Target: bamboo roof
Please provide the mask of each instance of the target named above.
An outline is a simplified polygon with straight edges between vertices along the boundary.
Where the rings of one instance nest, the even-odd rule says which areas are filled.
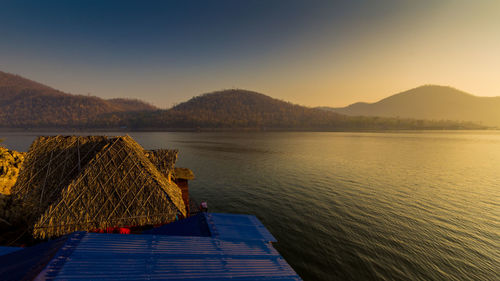
[[[21,201],[24,206],[32,209],[33,235],[39,238],[53,237],[79,230],[89,230],[109,227],[167,223],[174,220],[177,214],[187,215],[182,198],[181,190],[158,170],[156,166],[149,160],[144,149],[129,136],[114,137],[92,136],[88,137],[72,136],[38,137],[31,146],[13,191],[14,198]]]
[[[152,150],[146,151],[146,156],[157,168],[160,172],[170,180],[173,174],[174,166],[178,156],[178,150],[160,149]]]
[[[178,179],[193,180],[195,177],[193,171],[187,168],[174,168],[173,175],[174,179]]]

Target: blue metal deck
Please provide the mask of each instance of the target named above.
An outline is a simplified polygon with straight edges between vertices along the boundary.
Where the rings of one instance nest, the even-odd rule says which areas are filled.
[[[221,240],[210,237],[188,237],[184,236],[103,234],[79,232],[71,235],[51,261],[35,280],[187,280],[302,280],[270,244],[258,240],[234,241]]]
[[[4,255],[0,257],[0,280],[7,281],[33,280],[40,272],[53,258],[60,249],[67,241],[67,236],[43,243]]]
[[[212,236],[210,237],[226,240],[257,240],[269,242],[278,242],[261,222],[258,218],[252,215],[229,214],[215,213],[199,213],[201,214],[172,223],[153,229],[144,232],[144,234],[172,235],[185,236]]]
[[[206,217],[201,213],[194,216],[167,224],[162,226],[151,229],[143,232],[145,234],[171,235],[178,236],[197,236],[210,237],[211,235],[210,231],[206,222]]]
[[[138,235],[107,234],[78,232],[44,243],[8,254],[0,256],[0,280],[6,280],[206,280],[210,281],[219,280],[301,280],[300,278],[271,244],[277,241],[255,216],[211,213],[203,213],[196,216],[157,228]]]
[[[221,239],[248,240],[258,240],[270,242],[277,242],[277,241],[256,216],[250,215],[231,214],[213,213],[203,213],[211,233],[212,237]]]
[[[0,256],[8,254],[13,252],[18,251],[24,249],[21,247],[12,247],[0,246]]]

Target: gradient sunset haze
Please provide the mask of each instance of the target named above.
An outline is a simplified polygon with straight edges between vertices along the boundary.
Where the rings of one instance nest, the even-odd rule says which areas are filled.
[[[1,1],[0,16],[0,70],[21,75],[73,94],[90,94],[105,98],[122,97],[139,98],[165,108],[205,92],[230,88],[242,88],[264,93],[273,97],[308,106],[343,106],[360,101],[373,102],[393,94],[425,84],[448,85],[479,96],[499,96],[500,51],[500,1],[462,1],[458,0],[432,1],[391,1],[105,1]]]

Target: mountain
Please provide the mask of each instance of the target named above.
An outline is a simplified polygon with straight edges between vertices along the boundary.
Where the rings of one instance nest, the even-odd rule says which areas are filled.
[[[352,116],[373,116],[390,117],[411,118],[433,120],[452,120],[473,122],[490,126],[495,126],[500,127],[500,97],[479,97],[447,86],[426,85],[409,90],[386,98],[374,103],[356,103],[343,108],[326,108],[335,112]]]
[[[113,112],[117,112],[142,111],[147,111],[158,110],[158,108],[150,104],[145,102],[138,99],[120,98],[115,98],[111,99],[104,100],[109,104],[110,104],[114,107],[116,107]]]
[[[182,116],[186,125],[199,126],[209,125],[219,127],[272,127],[323,126],[332,125],[344,118],[340,114],[334,113],[327,113],[272,98],[263,94],[246,90],[236,89],[213,92],[195,97],[186,102],[179,104],[170,110],[168,114]]]
[[[250,91],[238,89],[233,89],[214,92],[195,97],[168,110],[162,110],[151,112],[145,112],[141,114],[124,114],[128,117],[119,117],[115,115],[115,119],[121,118],[126,121],[122,125],[129,127],[138,128],[148,127],[155,128],[250,128],[258,129],[267,128],[299,128],[332,126],[344,119],[342,115],[332,112],[327,112],[309,108],[278,100],[262,94]]]
[[[0,71],[0,127],[7,128],[67,128],[108,129],[127,128],[133,130],[191,130],[195,129],[224,130],[238,129],[251,130],[311,130],[315,131],[411,129],[478,129],[483,127],[469,123],[449,121],[427,121],[411,119],[350,116],[329,111],[310,108],[275,99],[260,93],[239,89],[235,89],[212,92],[195,97],[168,110],[160,110],[139,100],[121,99],[111,99],[107,100],[97,97],[68,94],[22,77]]]
[[[259,93],[240,89],[234,89],[214,92],[195,97],[168,110],[160,110],[133,114],[125,113],[121,115],[114,114],[110,117],[100,117],[101,126],[124,126],[135,130],[146,129],[228,129],[315,130],[324,131],[347,130],[410,129],[462,129],[473,128],[477,129],[482,127],[472,124],[443,121],[435,122],[409,119],[368,117],[354,117],[317,109],[310,108],[275,99]]]
[[[48,126],[75,125],[90,123],[101,115],[116,112],[154,110],[158,109],[153,106],[138,100],[120,99],[114,99],[106,100],[98,97],[68,94],[20,76],[0,71],[0,127]]]

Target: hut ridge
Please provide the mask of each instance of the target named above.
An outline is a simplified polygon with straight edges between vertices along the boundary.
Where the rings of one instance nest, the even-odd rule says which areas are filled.
[[[13,191],[14,196],[33,210],[33,235],[38,238],[48,238],[76,231],[151,224],[159,224],[171,222],[179,215],[186,216],[186,208],[183,202],[181,190],[149,160],[144,149],[129,136],[115,137],[58,137],[39,137],[32,145]]]

